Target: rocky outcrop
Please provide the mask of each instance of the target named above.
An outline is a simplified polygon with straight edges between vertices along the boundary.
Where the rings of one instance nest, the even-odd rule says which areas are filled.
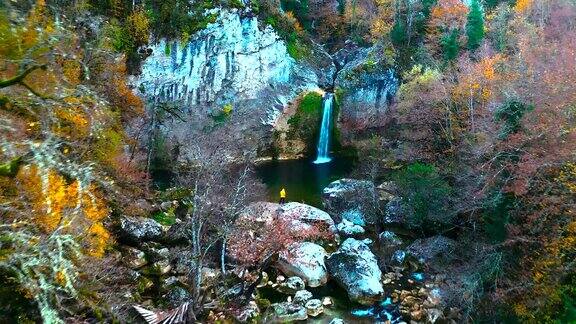
[[[219,130],[226,133],[227,141],[220,146],[231,160],[240,156],[245,151],[257,152],[272,141],[272,130],[287,104],[303,92],[333,84],[335,69],[333,62],[320,46],[312,46],[310,59],[298,62],[290,56],[285,43],[272,27],[261,22],[253,15],[245,15],[235,9],[215,9],[209,13],[217,16],[216,21],[192,36],[189,42],[160,40],[145,51],[152,52],[143,63],[141,74],[130,81],[145,99],[161,104],[166,103],[175,105],[175,114],[166,114],[159,127],[163,136],[168,138],[166,152],[173,152],[175,156],[169,157],[174,161],[183,162],[194,156],[188,143],[190,138],[198,138],[202,132],[214,124],[214,117],[222,116],[224,107],[228,107],[227,123],[219,123]]]
[[[328,276],[324,260],[327,255],[323,247],[314,243],[306,242],[293,244],[289,249],[283,251],[279,254],[278,267],[282,272],[288,275],[297,276],[303,279],[306,284],[311,287],[317,287],[325,284],[328,280]]]
[[[342,139],[345,143],[351,140],[359,132],[371,127],[382,127],[386,121],[386,114],[399,85],[398,79],[390,63],[386,61],[385,49],[379,44],[371,48],[358,49],[347,55],[341,55],[346,58],[342,61],[350,60],[338,74],[335,83],[335,89],[341,108],[338,123],[341,131]]]
[[[264,317],[264,323],[284,323],[288,322],[306,320],[308,317],[306,309],[304,306],[287,302],[277,303],[270,305]]]
[[[140,244],[146,241],[152,241],[161,239],[164,233],[162,225],[152,219],[139,217],[122,217],[120,221],[119,234],[120,239],[131,244]]]
[[[350,299],[364,305],[369,305],[383,298],[383,287],[380,280],[381,280],[382,273],[378,266],[377,260],[374,254],[370,251],[369,247],[362,242],[352,238],[348,238],[342,243],[337,252],[334,253],[325,261],[330,274],[347,292]]]
[[[306,290],[301,290],[296,292],[294,297],[293,302],[297,304],[304,305],[311,299],[313,298],[313,294],[310,292]]]
[[[352,179],[341,179],[331,183],[323,190],[322,197],[322,201],[325,209],[338,221],[344,218],[357,225],[364,226],[368,224],[374,223],[378,200],[375,187],[373,183],[369,181]]]
[[[283,293],[286,294],[294,294],[298,291],[305,289],[305,285],[304,281],[299,277],[293,276],[291,277],[290,277],[285,281],[279,284],[277,288],[278,291]]]
[[[364,228],[362,226],[355,224],[351,222],[346,219],[343,219],[342,222],[337,225],[337,228],[340,235],[344,237],[358,237],[364,234],[365,232]]]

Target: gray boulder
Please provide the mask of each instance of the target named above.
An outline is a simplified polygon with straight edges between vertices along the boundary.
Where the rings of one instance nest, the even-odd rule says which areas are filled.
[[[288,302],[284,302],[280,303],[271,304],[264,317],[264,323],[283,323],[295,321],[302,321],[307,319],[308,317],[306,309],[304,306]]]
[[[278,262],[278,268],[285,274],[302,278],[307,285],[311,287],[317,287],[325,284],[328,279],[328,275],[324,261],[327,254],[323,247],[314,243],[306,242],[295,243],[288,249],[280,252]]]
[[[358,237],[366,233],[363,227],[359,225],[355,224],[351,222],[346,219],[343,219],[341,223],[337,225],[338,233],[344,237]]]
[[[162,225],[152,219],[139,217],[128,217],[126,216],[121,218],[120,223],[120,238],[125,241],[135,244],[140,244],[147,241],[153,241],[161,239],[164,233]]]
[[[296,304],[305,305],[307,301],[313,298],[313,294],[310,292],[306,290],[301,290],[296,292],[294,297],[293,302]]]
[[[288,278],[286,281],[281,283],[277,288],[278,291],[287,294],[294,294],[298,291],[305,289],[305,284],[304,282],[301,278],[295,276]]]
[[[324,308],[321,300],[317,299],[310,299],[305,305],[306,311],[307,309],[307,314],[312,317],[316,317],[324,312]]]
[[[348,238],[343,242],[338,251],[334,253],[325,261],[330,275],[347,291],[350,299],[364,305],[370,305],[383,298],[384,291],[381,282],[382,273],[378,266],[377,260],[375,256],[370,250],[368,246],[361,241],[352,238]]]
[[[340,221],[345,217],[350,221],[358,225],[363,226],[367,224],[373,224],[375,221],[375,215],[378,205],[378,201],[374,184],[369,181],[344,178],[331,183],[323,190],[322,197],[323,207],[333,216],[335,220]]]
[[[404,204],[403,200],[399,197],[395,197],[386,204],[385,209],[384,216],[382,220],[383,224],[389,225],[394,224],[406,225],[410,218],[411,212],[409,208]]]

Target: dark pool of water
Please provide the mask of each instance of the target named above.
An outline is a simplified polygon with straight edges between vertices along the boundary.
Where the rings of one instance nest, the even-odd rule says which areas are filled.
[[[261,180],[266,184],[268,192],[268,197],[270,201],[278,201],[281,188],[285,188],[287,193],[287,201],[303,202],[317,207],[321,207],[321,197],[322,189],[328,185],[332,181],[345,177],[352,171],[354,164],[354,159],[349,157],[334,157],[331,162],[320,164],[313,164],[312,160],[304,159],[295,160],[273,161],[265,162],[256,167],[256,171]]]

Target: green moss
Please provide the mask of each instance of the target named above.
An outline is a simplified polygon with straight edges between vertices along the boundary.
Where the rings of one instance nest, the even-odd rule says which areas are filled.
[[[173,210],[170,210],[165,212],[161,211],[155,212],[157,213],[152,214],[151,218],[163,225],[170,226],[174,224],[176,219],[176,217]]]
[[[295,139],[301,139],[307,144],[308,148],[314,148],[316,139],[318,135],[320,121],[322,117],[322,95],[316,92],[309,92],[302,97],[296,112],[289,120],[290,130],[287,137]]]

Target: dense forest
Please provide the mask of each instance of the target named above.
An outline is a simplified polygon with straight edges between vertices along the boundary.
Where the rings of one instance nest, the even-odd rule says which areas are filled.
[[[323,323],[576,323],[576,1],[567,0],[5,0],[0,3],[0,323],[277,323],[305,321]]]

